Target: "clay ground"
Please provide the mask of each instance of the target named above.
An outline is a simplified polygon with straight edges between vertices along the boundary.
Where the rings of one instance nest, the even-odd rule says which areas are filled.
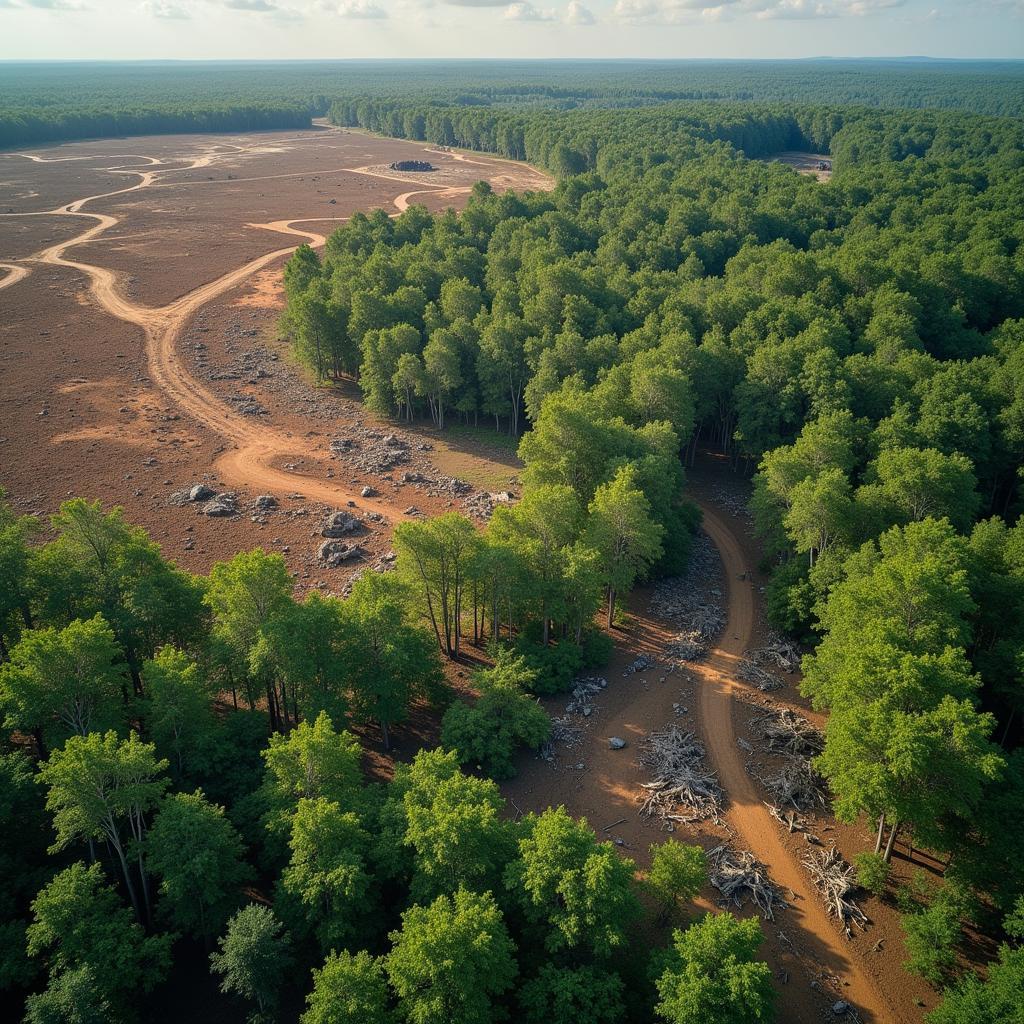
[[[765,159],[774,162],[779,162],[791,167],[801,174],[815,177],[820,182],[824,183],[830,181],[832,176],[832,170],[819,170],[817,166],[819,162],[826,161],[831,168],[833,158],[828,154],[821,154],[793,151],[787,151],[774,154]]]
[[[377,204],[393,213],[425,197],[431,208],[461,205],[472,182],[483,176],[497,187],[550,187],[546,178],[521,165],[322,128],[308,132],[78,143],[33,152],[52,164],[0,153],[0,450],[0,478],[18,509],[46,518],[67,495],[82,495],[124,505],[128,519],[145,527],[171,558],[196,572],[257,544],[283,553],[300,592],[313,586],[342,593],[349,578],[387,554],[391,524],[405,517],[461,507],[473,491],[515,490],[518,466],[507,438],[462,428],[444,433],[380,422],[366,412],[352,386],[315,389],[291,363],[277,330],[282,262],[298,241],[321,242],[336,219]],[[915,1021],[934,999],[899,970],[902,948],[892,908],[866,902],[873,928],[849,943],[822,909],[797,858],[804,847],[769,818],[737,742],[762,695],[734,681],[735,660],[763,631],[757,551],[745,519],[731,515],[742,483],[710,463],[690,476],[724,566],[718,585],[728,596],[730,617],[715,652],[683,673],[621,675],[641,651],[657,660],[670,628],[650,615],[640,591],[606,676],[610,681],[578,747],[550,764],[525,755],[507,794],[523,812],[563,802],[644,865],[647,846],[665,834],[637,816],[637,746],[645,734],[679,718],[701,731],[730,800],[726,820],[733,843],[754,850],[795,905],[766,925],[766,950],[779,981],[783,1021],[822,1020],[840,994],[858,1007],[864,1022]],[[364,522],[361,557],[339,569],[324,569],[315,558],[323,515],[352,501]],[[238,494],[239,515],[213,520],[179,494],[199,481]],[[404,438],[408,459],[387,472],[360,468],[360,457],[388,433]],[[870,845],[870,837],[821,818],[814,827],[848,856]],[[398,737],[402,756],[436,735],[436,722],[422,715]],[[429,159],[440,172],[394,176],[380,167],[401,158]],[[727,833],[703,825],[684,834],[715,846]],[[794,679],[771,699],[800,707]],[[260,493],[276,496],[280,508],[267,512],[253,506]],[[608,734],[628,739],[626,751],[609,751]],[[386,760],[374,757],[376,770],[387,773]],[[330,441],[352,445],[340,454]]]

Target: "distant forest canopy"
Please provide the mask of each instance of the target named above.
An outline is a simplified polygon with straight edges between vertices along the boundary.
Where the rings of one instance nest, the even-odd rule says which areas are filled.
[[[676,101],[848,104],[874,108],[935,108],[1011,117],[1024,115],[1024,61],[941,61],[902,60],[675,61],[482,61],[190,62],[11,62],[0,65],[0,147],[98,136],[304,127],[311,117],[324,116],[332,106],[377,102],[405,105],[411,100],[434,107],[562,110],[651,106]]]

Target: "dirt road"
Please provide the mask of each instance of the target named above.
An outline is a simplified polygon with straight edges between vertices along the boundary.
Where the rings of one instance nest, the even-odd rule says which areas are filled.
[[[898,1018],[875,984],[861,969],[850,945],[827,914],[809,882],[806,872],[781,842],[778,825],[770,815],[745,767],[733,723],[736,664],[751,644],[754,628],[754,585],[740,545],[726,520],[709,504],[701,502],[704,529],[720,553],[728,592],[727,622],[719,642],[707,659],[691,666],[698,679],[701,730],[710,760],[728,797],[727,819],[741,841],[739,846],[752,850],[765,865],[776,884],[797,894],[792,907],[784,912],[787,920],[794,919],[803,933],[815,942],[812,958],[849,983],[844,997],[857,1007],[865,1021],[888,1024]]]
[[[71,268],[87,276],[94,299],[112,316],[140,327],[144,331],[149,375],[176,407],[224,438],[230,446],[214,465],[227,483],[281,494],[301,490],[307,497],[334,504],[354,503],[357,508],[378,513],[391,521],[397,515],[394,505],[364,498],[331,481],[316,479],[276,468],[275,464],[302,454],[301,447],[287,434],[248,420],[222,403],[187,370],[177,351],[177,341],[188,320],[196,311],[266,267],[294,252],[296,244],[268,252],[199,287],[164,307],[153,307],[134,302],[121,293],[118,275],[110,269],[68,257],[68,249],[97,239],[120,223],[119,217],[83,210],[89,203],[151,188],[206,184],[202,182],[161,182],[161,175],[173,172],[186,172],[211,166],[221,156],[237,156],[245,147],[232,146],[224,152],[207,152],[189,162],[132,156],[150,161],[145,169],[121,167],[107,169],[140,177],[137,182],[124,188],[79,199],[51,211],[3,215],[8,216],[61,216],[85,218],[93,222],[77,236],[50,246],[23,263],[0,263],[9,273],[0,282],[0,288],[9,287],[28,275],[32,263]],[[316,247],[324,245],[327,238],[321,233],[294,227],[305,222],[346,221],[348,217],[284,220],[248,225],[297,237]],[[408,208],[411,197],[433,193],[445,198],[466,194],[469,188],[424,184],[418,190],[399,193],[392,201],[398,216]],[[345,168],[351,172],[390,180],[395,177],[365,168]],[[30,154],[18,154],[36,162],[51,162]],[[407,185],[408,178],[393,179]]]

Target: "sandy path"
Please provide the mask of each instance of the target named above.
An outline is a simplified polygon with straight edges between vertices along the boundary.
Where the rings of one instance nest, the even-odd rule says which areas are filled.
[[[778,824],[771,818],[745,766],[733,724],[733,694],[739,689],[735,681],[736,664],[751,643],[754,629],[754,586],[740,544],[725,520],[709,505],[701,501],[704,529],[720,553],[728,592],[728,619],[719,643],[706,659],[690,666],[698,681],[701,728],[710,760],[728,797],[727,820],[742,841],[740,847],[751,849],[767,867],[774,882],[798,895],[791,908],[783,912],[779,924],[795,920],[805,935],[810,934],[820,945],[812,957],[850,984],[844,996],[858,1008],[865,1020],[883,1024],[896,1020],[896,1014],[851,953],[851,946],[825,911],[804,870],[780,839]]]
[[[29,268],[18,264],[4,262],[0,262],[0,269],[7,271],[6,275],[0,280],[0,291],[14,284],[28,276],[29,272]]]

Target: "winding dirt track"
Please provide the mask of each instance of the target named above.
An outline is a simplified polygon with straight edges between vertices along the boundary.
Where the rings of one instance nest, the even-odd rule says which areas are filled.
[[[285,434],[263,425],[255,425],[223,404],[191,374],[178,357],[176,342],[189,317],[215,298],[235,287],[263,268],[296,251],[296,244],[269,252],[161,307],[146,306],[129,300],[120,291],[116,272],[66,256],[68,249],[96,239],[121,221],[117,217],[82,210],[91,202],[153,187],[184,186],[203,182],[159,182],[160,174],[207,167],[221,155],[236,155],[243,147],[232,146],[229,153],[208,153],[183,166],[147,170],[119,167],[106,170],[139,175],[139,181],[128,187],[75,200],[54,210],[2,216],[63,216],[87,218],[94,223],[77,236],[44,249],[25,262],[0,264],[9,274],[0,281],[0,290],[26,277],[32,263],[76,269],[88,278],[93,298],[112,316],[138,326],[145,332],[149,376],[175,405],[194,419],[223,437],[231,446],[215,463],[226,482],[284,494],[300,489],[308,497],[334,504],[349,502],[392,519],[397,512],[392,505],[363,498],[335,484],[278,470],[273,463],[297,454],[295,442]],[[247,225],[301,238],[315,248],[324,245],[325,235],[293,226],[307,222],[348,221],[347,217],[309,218]],[[468,193],[470,188],[434,185],[403,193],[392,199],[398,215],[407,209],[412,196],[436,193],[445,198]],[[147,159],[151,168],[164,163],[156,158],[122,154],[118,159]],[[350,171],[380,178],[393,178],[364,168],[345,168]],[[37,162],[60,162],[26,154],[16,154]],[[394,178],[408,185],[409,178]]]
[[[814,936],[827,950],[818,951],[818,957],[850,984],[845,997],[857,1007],[866,1021],[883,1024],[898,1020],[898,1016],[876,985],[861,969],[848,942],[827,915],[804,870],[780,839],[778,824],[771,818],[744,764],[732,721],[737,663],[751,644],[754,630],[754,586],[749,582],[750,570],[738,540],[724,518],[711,506],[701,501],[704,529],[720,553],[728,589],[727,622],[718,644],[705,661],[690,665],[699,682],[701,724],[709,758],[728,797],[727,820],[742,840],[741,846],[753,850],[777,884],[797,895],[792,908],[784,912],[787,919],[794,916],[803,932]]]

